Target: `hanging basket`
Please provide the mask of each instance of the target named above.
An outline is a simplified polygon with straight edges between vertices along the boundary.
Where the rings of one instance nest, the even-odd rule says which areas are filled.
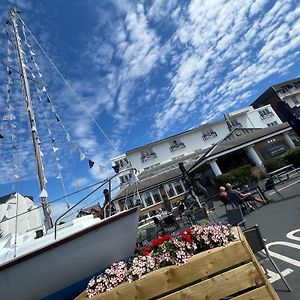
[[[190,299],[200,300],[215,299],[221,299],[230,296],[235,300],[248,299],[279,299],[279,298],[272,286],[268,281],[263,270],[252,251],[241,230],[238,227],[237,232],[238,240],[230,243],[226,246],[217,248],[200,253],[190,258],[188,262],[180,266],[173,266],[167,267],[154,271],[131,283],[125,283],[115,287],[112,291],[103,293],[90,298],[87,297],[85,291],[78,296],[75,300],[84,300],[91,299],[96,300],[153,299],[175,300]]]

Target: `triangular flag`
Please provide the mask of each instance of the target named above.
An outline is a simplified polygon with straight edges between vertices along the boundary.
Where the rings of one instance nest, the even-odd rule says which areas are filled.
[[[62,176],[58,175],[57,174],[56,179],[61,179],[61,177]]]
[[[0,133],[0,138],[3,139],[5,137],[1,134]]]
[[[42,91],[45,92],[47,91],[45,86],[43,86]]]
[[[34,78],[36,78],[34,74],[32,73],[31,72],[32,78],[36,79]]]
[[[56,140],[53,138],[51,138],[51,142],[54,143]]]
[[[11,128],[16,128],[17,126],[15,124],[11,124]]]
[[[48,182],[45,176],[44,178],[44,183],[46,184]]]
[[[89,166],[91,169],[94,165],[94,162],[90,160],[89,161]]]
[[[86,156],[85,155],[84,153],[80,152],[80,161],[84,160]]]
[[[41,198],[48,197],[48,195],[47,191],[43,188],[39,196]]]
[[[60,122],[60,118],[56,115],[56,119],[59,123]]]
[[[69,141],[70,143],[71,139],[71,138],[69,134],[67,132],[66,137],[67,141]]]
[[[51,101],[50,97],[48,95],[47,97],[47,102],[50,103]]]
[[[64,168],[59,164],[57,164],[57,165],[60,170]]]
[[[115,173],[119,173],[119,170],[120,166],[119,165],[115,165],[111,167],[114,169]]]
[[[30,49],[30,54],[33,56],[37,55],[31,50]]]
[[[54,152],[57,152],[59,149],[60,148],[52,147]]]
[[[40,151],[40,156],[43,157],[44,155],[42,151]]]

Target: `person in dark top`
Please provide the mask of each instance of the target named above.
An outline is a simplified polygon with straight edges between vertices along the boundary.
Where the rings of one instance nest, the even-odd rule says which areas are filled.
[[[268,203],[259,198],[255,197],[250,193],[242,193],[236,189],[234,189],[230,183],[227,183],[226,186],[227,190],[227,194],[231,201],[235,203],[236,204],[240,204],[244,202],[253,201],[255,201],[264,204],[264,205]]]

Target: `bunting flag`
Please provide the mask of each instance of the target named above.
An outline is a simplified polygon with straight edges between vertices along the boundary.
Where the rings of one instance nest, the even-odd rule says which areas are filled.
[[[111,167],[114,169],[115,173],[119,173],[119,165],[115,165]]]
[[[48,95],[47,97],[47,102],[50,103],[51,101],[50,97]]]
[[[69,134],[67,132],[66,137],[67,141],[70,142],[71,140],[71,138]]]
[[[43,188],[39,196],[40,198],[44,198],[49,196],[48,195],[47,191]]]
[[[54,152],[56,152],[60,149],[56,147],[52,147],[53,151]]]
[[[44,155],[42,151],[40,149],[40,156],[43,157]]]
[[[51,141],[53,144],[56,140],[53,138],[51,138]],[[49,132],[48,130],[49,134],[51,131]]]
[[[56,119],[59,123],[60,122],[60,118],[56,115]]]
[[[46,87],[44,85],[42,89],[43,92],[47,92]]]
[[[1,133],[0,135],[0,139],[3,139],[4,137]]]
[[[86,156],[85,155],[84,153],[80,152],[80,161],[84,160]]]
[[[90,160],[87,162],[89,163],[89,167],[92,168],[94,165],[94,161]]]

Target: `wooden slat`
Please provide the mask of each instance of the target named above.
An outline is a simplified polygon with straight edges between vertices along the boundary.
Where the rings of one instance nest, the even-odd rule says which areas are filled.
[[[105,299],[109,300],[130,299],[149,299],[190,284],[191,283],[202,279],[213,274],[237,265],[250,259],[248,254],[239,240],[231,243],[225,247],[221,247],[203,252],[194,256],[186,263],[178,267],[172,266],[149,273],[139,280],[129,284],[125,284],[115,287],[113,291],[98,295],[92,298],[95,300]],[[78,300],[87,299],[84,292],[76,298]]]
[[[265,285],[256,289],[243,294],[236,297],[232,298],[232,300],[266,300],[273,299]],[[279,300],[279,298],[277,299]]]
[[[238,228],[238,231],[239,237],[243,246],[248,253],[258,273],[262,279],[268,291],[272,298],[270,298],[275,300],[279,299],[279,298],[276,292],[273,287],[268,280],[265,273],[257,259],[252,250],[250,246],[247,241],[245,236],[240,228]]]
[[[215,300],[220,299],[248,288],[261,284],[261,279],[258,275],[256,271],[255,267],[252,262],[251,262],[206,280],[161,298],[158,299],[163,300],[182,300],[186,299],[191,300],[208,300],[206,299]]]

